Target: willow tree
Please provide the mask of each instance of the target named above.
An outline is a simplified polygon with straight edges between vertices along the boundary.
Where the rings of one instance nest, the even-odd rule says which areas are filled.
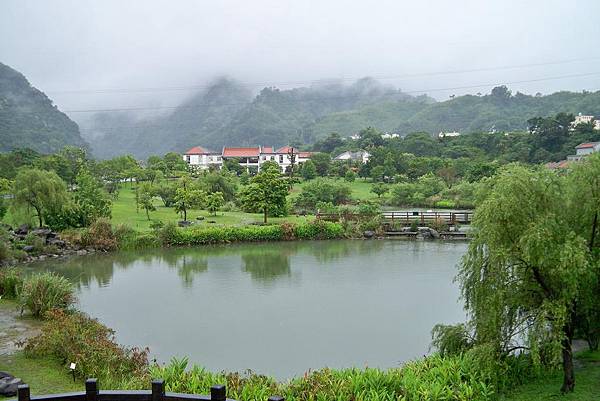
[[[68,195],[65,182],[53,171],[47,171],[36,169],[22,169],[17,175],[13,186],[14,200],[15,206],[22,206],[35,210],[40,228],[47,219],[50,214],[57,214],[61,212],[64,206],[70,199]]]
[[[473,239],[462,262],[458,276],[474,336],[474,343],[492,351],[492,357],[500,359],[516,352],[528,352],[534,361],[547,360],[554,356],[562,362],[564,376],[562,388],[563,393],[573,391],[575,384],[572,349],[571,345],[577,323],[578,307],[590,294],[588,287],[599,280],[592,250],[595,240],[590,244],[590,233],[597,231],[589,217],[594,208],[592,199],[581,199],[577,187],[590,184],[585,179],[592,176],[590,165],[586,164],[578,174],[562,176],[543,168],[532,169],[516,165],[507,166],[488,182],[485,195],[476,210],[473,225]],[[574,213],[571,209],[579,203],[586,204],[585,211]],[[600,199],[595,198],[596,212]],[[600,176],[600,169],[594,173]]]

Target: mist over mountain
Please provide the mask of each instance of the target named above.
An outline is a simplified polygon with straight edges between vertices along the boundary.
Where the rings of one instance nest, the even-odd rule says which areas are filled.
[[[93,117],[91,128],[85,132],[95,154],[99,157],[109,157],[127,152],[140,157],[172,151],[182,152],[196,144],[217,150],[226,145],[248,146],[260,144],[278,146],[293,142],[310,143],[329,133],[317,126],[318,120],[335,113],[359,110],[365,107],[376,107],[381,104],[394,105],[398,108],[400,117],[405,118],[434,100],[426,96],[414,97],[390,86],[384,85],[370,78],[361,79],[350,85],[337,82],[285,90],[274,88],[264,88],[253,98],[250,91],[241,84],[231,79],[221,78],[179,106],[171,114],[154,118],[136,119],[132,114],[118,113],[100,113]],[[365,127],[364,121],[358,121],[346,129],[348,135]]]
[[[505,87],[497,87],[486,95],[466,95],[439,102],[425,95],[412,96],[392,86],[383,84],[371,78],[364,78],[348,85],[340,81],[290,89],[266,88],[255,94],[241,83],[229,78],[219,78],[172,110],[150,117],[131,111],[114,111],[93,114],[87,122],[82,136],[76,123],[58,109],[44,93],[31,86],[23,75],[4,64],[0,64],[0,151],[28,147],[44,153],[54,152],[67,145],[87,147],[87,142],[97,158],[109,158],[117,155],[130,154],[142,159],[154,154],[163,154],[171,151],[182,152],[197,144],[215,151],[227,146],[310,144],[334,132],[347,137],[368,126],[402,135],[421,131],[435,134],[441,131],[457,131],[464,133],[494,130],[507,131],[527,129],[527,119],[538,116],[548,116],[561,112],[590,114],[600,117],[600,92],[559,92],[545,96],[513,93]]]
[[[78,125],[65,114],[61,112],[43,92],[31,86],[25,76],[5,64],[0,63],[0,151],[8,151],[13,149],[27,147],[42,153],[52,153],[67,145],[82,147],[87,146],[80,134]]]

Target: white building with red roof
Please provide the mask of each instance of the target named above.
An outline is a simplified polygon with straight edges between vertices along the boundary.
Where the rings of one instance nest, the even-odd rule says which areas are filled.
[[[223,147],[222,152],[216,152],[210,151],[200,146],[196,146],[187,151],[182,158],[192,167],[203,169],[207,169],[213,166],[216,168],[221,168],[225,160],[236,160],[243,166],[250,170],[260,170],[260,166],[266,162],[270,161],[278,164],[283,172],[292,164],[300,164],[311,158],[312,152],[303,152],[287,145],[276,150],[272,147],[263,146],[249,147]]]
[[[576,155],[579,156],[583,156],[591,154],[600,151],[600,142],[586,142],[588,143],[583,143],[577,146],[576,147]]]
[[[216,168],[220,168],[222,165],[222,156],[220,152],[215,152],[199,146],[195,146],[187,151],[183,156],[183,160],[187,162],[191,166],[193,166],[202,169],[207,169],[213,166]]]

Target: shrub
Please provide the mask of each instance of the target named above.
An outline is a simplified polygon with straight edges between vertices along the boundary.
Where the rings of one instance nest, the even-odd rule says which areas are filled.
[[[177,242],[176,237],[177,239],[177,227],[174,222],[168,222],[161,227],[155,230],[155,234],[159,243],[163,246],[167,246],[175,244]]]
[[[337,183],[326,179],[316,179],[305,184],[301,192],[295,200],[295,206],[300,209],[315,210],[318,202],[330,203],[334,205],[338,205],[348,203],[350,199],[351,190],[349,186],[341,183]]]
[[[68,313],[58,310],[53,310],[47,313],[48,319],[43,326],[39,335],[28,340],[25,349],[26,355],[34,357],[49,357],[56,358],[62,363],[75,362],[77,367],[76,373],[80,378],[97,377],[107,388],[139,388],[146,385],[149,379],[148,368],[147,349],[127,348],[118,345],[114,340],[114,331],[95,320],[80,312]]]
[[[32,252],[35,254],[40,254],[44,252],[45,244],[45,240],[38,236],[31,233],[28,233],[24,239],[24,242],[26,245],[33,246],[33,248]]]
[[[19,295],[19,301],[22,307],[27,308],[34,317],[43,317],[45,313],[53,309],[65,309],[72,305],[76,300],[72,284],[65,278],[54,273],[42,273],[29,276],[24,279],[21,292]]]
[[[3,241],[1,237],[0,240],[0,266],[5,262],[11,260],[12,256],[12,255],[8,242]]]
[[[329,222],[321,220],[316,220],[303,224],[297,226],[295,232],[296,238],[301,239],[330,239],[343,238],[345,235],[345,231],[342,225],[338,223]]]
[[[108,251],[116,250],[118,247],[118,239],[113,231],[110,221],[103,219],[98,219],[87,229],[83,233],[81,236],[81,245],[94,247],[96,249]]]
[[[21,290],[23,283],[23,279],[19,272],[16,268],[0,268],[0,296],[1,296],[7,299],[16,299]]]
[[[406,364],[402,367],[385,370],[370,368],[361,369],[355,368],[336,370],[327,368],[307,373],[288,382],[278,383],[271,378],[249,372],[243,376],[237,373],[213,373],[197,366],[189,368],[187,359],[174,359],[166,366],[153,365],[150,370],[152,377],[164,378],[167,391],[200,394],[208,393],[212,384],[221,382],[227,386],[229,397],[240,400],[265,400],[269,395],[279,394],[291,401],[320,400],[390,401],[469,400],[487,401],[493,398],[493,388],[485,376],[477,368],[477,364],[468,356],[461,356],[450,358],[442,358],[438,354]]]

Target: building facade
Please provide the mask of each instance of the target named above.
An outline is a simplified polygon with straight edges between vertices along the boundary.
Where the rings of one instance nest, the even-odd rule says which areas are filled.
[[[293,164],[298,165],[308,160],[312,154],[311,152],[302,152],[295,148],[287,146],[280,148],[276,150],[272,147],[259,146],[253,147],[223,147],[222,152],[215,152],[209,151],[204,148],[198,146],[190,149],[183,156],[183,160],[187,162],[191,167],[199,169],[222,168],[223,162],[227,160],[235,160],[249,171],[259,171],[262,165],[267,162],[274,162],[279,165],[282,172],[288,167]]]

